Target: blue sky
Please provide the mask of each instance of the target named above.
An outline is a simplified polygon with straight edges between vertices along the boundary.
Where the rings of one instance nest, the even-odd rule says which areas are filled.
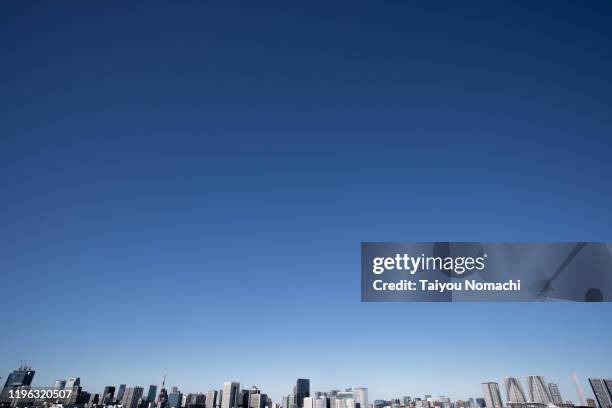
[[[1,72],[0,207],[0,260],[5,318],[0,350],[0,374],[3,378],[22,358],[34,361],[37,385],[78,374],[89,391],[100,392],[105,384],[158,384],[163,376],[186,391],[206,391],[229,379],[257,385],[276,399],[290,391],[296,377],[311,378],[313,390],[366,385],[372,398],[430,394],[462,398],[480,396],[480,382],[539,373],[559,383],[563,398],[577,400],[569,374],[575,370],[581,376],[610,376],[610,304],[361,304],[359,288],[360,241],[500,240],[535,241],[610,240],[612,99],[612,2],[361,2],[255,3],[186,1],[148,4],[15,2],[4,4],[0,18]]]

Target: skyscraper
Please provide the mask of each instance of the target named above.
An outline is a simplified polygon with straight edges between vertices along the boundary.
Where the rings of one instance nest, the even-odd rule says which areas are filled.
[[[117,397],[116,397],[118,401],[122,401],[125,392],[126,386],[126,384],[120,384],[118,389],[117,392]]]
[[[30,366],[26,365],[21,365],[18,369],[14,370],[11,374],[9,374],[5,383],[4,387],[18,387],[26,385],[31,385],[35,372]]]
[[[549,392],[553,403],[558,406],[564,403],[560,393],[558,386],[556,383],[549,383],[548,386]]]
[[[353,397],[355,401],[355,404],[356,408],[368,408],[368,389],[364,387],[360,387],[358,388],[354,388],[353,393]]]
[[[156,397],[157,391],[157,386],[155,385],[150,385],[148,391],[146,398],[147,401],[150,402],[154,402]]]
[[[218,392],[215,390],[211,390],[207,392],[206,403],[206,408],[215,408],[217,405]]]
[[[310,397],[310,379],[300,379],[298,378],[296,383],[295,392],[296,400],[296,404],[298,408],[303,408],[303,401],[305,397]]]
[[[143,395],[144,391],[143,387],[135,386],[131,387],[124,388],[124,393],[123,397],[121,401],[124,408],[137,408],[138,401]]]
[[[21,387],[29,387],[31,384],[35,373],[29,365],[22,364],[19,368],[10,373],[7,378],[5,383],[4,388],[0,389],[0,406],[12,406],[15,401],[9,397],[10,390],[15,390]]]
[[[552,402],[544,377],[540,376],[529,376],[527,379],[529,392],[530,402],[540,403],[546,405],[551,404]]]
[[[250,393],[249,404],[249,408],[265,408],[267,400],[267,395],[259,392],[255,393]]]
[[[172,387],[171,391],[168,395],[168,401],[167,406],[170,408],[180,408],[182,405],[183,394],[179,391],[177,387]]]
[[[498,383],[494,382],[488,382],[486,383],[482,383],[483,394],[486,405],[487,408],[502,408],[503,406],[501,395],[499,389]]]
[[[612,407],[612,380],[607,380],[596,378],[589,378],[589,382],[596,398],[599,404],[600,408],[607,408]]]
[[[230,381],[229,382],[225,382],[223,388],[223,392],[221,402],[221,408],[236,408],[237,406],[236,401],[240,386],[240,382]]]
[[[508,377],[504,379],[504,383],[507,397],[507,403],[526,403],[526,398],[519,378],[513,377]]]
[[[100,401],[102,405],[111,405],[113,402],[115,387],[113,386],[106,386],[102,395]]]
[[[80,386],[80,378],[78,377],[71,377],[66,381],[64,389],[71,389],[77,386]]]

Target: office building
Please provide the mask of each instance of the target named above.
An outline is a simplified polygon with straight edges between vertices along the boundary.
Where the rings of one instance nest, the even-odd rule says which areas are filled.
[[[181,408],[183,405],[183,397],[182,393],[178,390],[178,387],[172,387],[171,391],[168,395],[168,402],[167,404],[168,408]]]
[[[150,385],[146,396],[146,401],[150,402],[154,402],[157,392],[157,386],[155,385]]]
[[[296,401],[295,402],[298,408],[303,408],[303,401],[305,397],[310,397],[310,379],[297,379],[295,389],[295,393],[294,391]],[[222,407],[225,408],[227,407]]]
[[[129,387],[124,388],[123,397],[121,401],[123,408],[137,408],[138,401],[142,398],[144,392],[144,388],[137,386]]]
[[[237,408],[236,402],[240,386],[240,382],[230,381],[224,383],[222,396],[221,399],[221,408]]]
[[[80,378],[78,377],[70,377],[65,383],[64,389],[71,389],[75,387],[80,386]]]
[[[544,377],[540,376],[529,376],[527,379],[529,394],[530,402],[532,402],[547,405],[551,404],[552,402]]]
[[[100,399],[100,395],[98,394],[92,394],[94,395],[90,395],[90,397],[88,401],[87,401],[90,406],[97,405],[99,404]]]
[[[526,398],[519,378],[513,377],[508,377],[504,379],[504,384],[506,392],[507,400],[508,403],[526,403]]]
[[[485,402],[487,408],[502,408],[503,406],[501,396],[499,389],[498,383],[492,382],[488,382],[486,383],[482,383],[482,388]]]
[[[207,394],[206,401],[206,408],[215,408],[217,405],[218,391],[214,390],[210,390]]]
[[[608,408],[612,407],[612,380],[606,380],[598,378],[588,378],[589,382],[600,408]]]
[[[557,384],[555,383],[549,383],[548,386],[549,393],[553,404],[554,404],[558,406],[562,405],[564,403],[562,398]]]
[[[122,401],[123,399],[126,387],[126,384],[120,384],[118,389],[116,398],[118,401]]]
[[[250,403],[249,408],[265,408],[267,403],[267,395],[265,394],[260,393],[256,393],[254,394],[250,394],[250,399],[249,397]]]
[[[21,365],[20,367],[9,374],[5,383],[4,387],[12,388],[17,387],[26,386],[30,386],[32,382],[35,372],[30,366],[26,365]]]
[[[113,386],[106,386],[100,399],[100,404],[105,405],[111,405],[113,402],[114,395],[115,391],[115,387]]]
[[[356,408],[368,408],[368,389],[364,387],[353,388],[353,396],[355,403]]]

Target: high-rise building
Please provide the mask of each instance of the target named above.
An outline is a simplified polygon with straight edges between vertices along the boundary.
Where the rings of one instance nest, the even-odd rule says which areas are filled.
[[[91,406],[100,404],[99,403],[100,399],[100,395],[98,394],[97,394],[90,395],[90,399],[89,397],[88,404]]]
[[[526,398],[519,378],[513,377],[508,377],[504,379],[504,384],[506,392],[507,398],[507,403],[526,403]]]
[[[313,408],[327,408],[327,399],[325,398],[318,398],[316,399],[315,400],[315,407]]]
[[[238,408],[248,408],[250,404],[250,400],[251,390],[241,389],[243,390],[240,390],[237,396],[237,404]]]
[[[368,408],[368,389],[364,387],[353,388],[353,397],[355,401],[355,404],[356,408]]]
[[[264,408],[266,407],[267,399],[267,395],[259,392],[255,393],[250,393],[249,404],[249,408]]]
[[[206,408],[214,408],[217,406],[217,402],[218,392],[215,390],[211,390],[207,392],[206,403]]]
[[[70,389],[80,385],[80,378],[78,377],[70,377],[65,383],[65,389]]]
[[[146,396],[146,401],[150,402],[154,402],[156,397],[157,391],[157,386],[155,385],[150,385]]]
[[[503,406],[501,395],[499,389],[498,383],[493,382],[482,383],[483,393],[487,408],[502,408]]]
[[[223,389],[223,393],[221,398],[221,408],[237,408],[237,397],[240,387],[240,383],[233,381],[229,381],[224,383]]]
[[[126,384],[120,384],[118,389],[116,398],[118,401],[122,401],[123,399],[126,387]]]
[[[596,398],[599,404],[600,408],[608,408],[612,407],[612,380],[606,380],[598,378],[589,378],[589,382]]]
[[[9,374],[5,383],[4,387],[14,387],[27,386],[31,385],[35,372],[30,366],[26,365],[21,365],[18,369],[14,370],[11,374]]]
[[[476,400],[475,400],[478,407],[483,408],[487,407],[486,406],[486,402],[484,398],[476,398]]]
[[[296,404],[298,408],[303,408],[303,401],[305,397],[310,397],[310,379],[300,379],[298,378],[296,382],[295,392]],[[221,408],[226,408],[225,406]]]
[[[178,390],[178,387],[172,387],[171,391],[168,395],[168,402],[167,404],[168,408],[180,408],[182,407],[183,397],[182,393]]]
[[[540,376],[529,376],[527,379],[529,394],[530,401],[533,402],[548,405],[552,403],[552,400],[548,391],[544,377]]]
[[[17,400],[11,398],[9,394],[11,390],[15,390],[22,387],[27,388],[31,385],[35,372],[29,365],[23,364],[20,367],[9,374],[5,382],[4,388],[0,389],[0,406],[16,406]],[[23,400],[19,400],[19,405],[23,404]]]
[[[113,386],[106,386],[99,402],[103,405],[111,405],[113,402],[114,395],[115,391],[115,387]]]
[[[144,391],[144,387],[134,386],[132,387],[128,387],[124,388],[124,392],[123,397],[121,401],[123,408],[137,408],[138,400],[142,398]]]
[[[56,380],[54,384],[54,389],[64,389],[66,386],[66,380]]]
[[[440,403],[442,408],[451,408],[451,401],[449,397],[445,396],[439,396],[438,399]]]
[[[558,386],[556,383],[548,383],[548,388],[553,404],[559,406],[564,403],[563,402]]]

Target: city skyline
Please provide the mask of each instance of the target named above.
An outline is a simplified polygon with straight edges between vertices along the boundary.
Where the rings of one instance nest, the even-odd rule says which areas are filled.
[[[550,401],[543,404],[553,403],[553,397],[549,391],[543,391],[549,395],[546,397],[537,394],[543,390],[530,391],[526,394],[521,384],[525,383],[530,390],[530,381],[534,381],[534,386],[544,385],[545,389],[549,390],[550,386],[556,387],[559,393],[559,388],[557,383],[545,381],[543,376],[535,375],[527,375],[522,381],[520,377],[503,377],[499,381],[481,382],[481,395],[476,394],[450,397],[453,401],[461,400],[466,401],[470,398],[483,398],[487,403],[491,402],[490,408],[497,408],[506,407],[508,403],[542,403],[542,398],[548,398]],[[402,399],[406,394],[415,397],[430,395],[436,396],[448,396],[445,392],[438,393],[429,391],[424,393],[405,391],[378,398],[369,397],[371,388],[364,386],[353,386],[310,389],[310,379],[302,380],[298,378],[298,384],[302,381],[308,381],[305,393],[300,391],[294,386],[292,391],[298,395],[313,397],[316,392],[325,392],[331,390],[337,390],[341,391],[351,389],[352,391],[365,389],[365,400],[373,401],[379,399],[389,400],[395,398]],[[124,392],[129,388],[138,387],[143,389],[137,390],[141,396],[150,396],[153,387],[157,390],[165,390],[167,377],[164,373],[162,382],[158,384],[130,383],[107,384],[100,388],[100,395],[106,394],[106,389],[116,387],[118,399],[122,401]],[[220,390],[224,392],[218,395],[230,393],[236,399],[237,391],[247,384],[240,381],[230,380],[232,381],[222,381]],[[60,383],[69,388],[76,384],[81,385],[81,376],[77,377],[70,377],[66,380],[57,379],[48,384],[40,384],[32,383],[32,385],[42,387],[54,384],[56,388]],[[179,385],[174,385],[168,388],[180,390],[183,394],[192,393],[200,393],[209,396],[213,391],[216,400],[218,388],[203,387],[197,390],[188,390]],[[604,388],[604,398],[612,398],[608,389],[612,389],[612,377],[603,376],[601,380]],[[597,396],[593,389],[593,377],[589,376],[586,380],[589,385],[586,399],[595,399],[602,398]],[[576,405],[581,405],[580,396],[576,394],[576,399],[566,398],[562,402],[571,401]],[[281,404],[286,393],[275,398],[269,394],[265,394],[271,397],[274,402]],[[89,391],[92,395],[97,392],[86,385],[83,389]],[[515,401],[517,393],[523,396],[524,401]],[[296,403],[299,408],[303,408],[303,402],[300,406],[300,398],[296,397]],[[33,370],[30,365],[25,364],[23,370]],[[9,379],[0,377],[0,383],[3,383]],[[492,390],[493,395],[488,395],[488,390]],[[572,394],[564,389],[563,394]],[[149,392],[144,394],[148,386]],[[568,376],[573,379],[571,372]],[[133,406],[127,408],[137,408]]]

